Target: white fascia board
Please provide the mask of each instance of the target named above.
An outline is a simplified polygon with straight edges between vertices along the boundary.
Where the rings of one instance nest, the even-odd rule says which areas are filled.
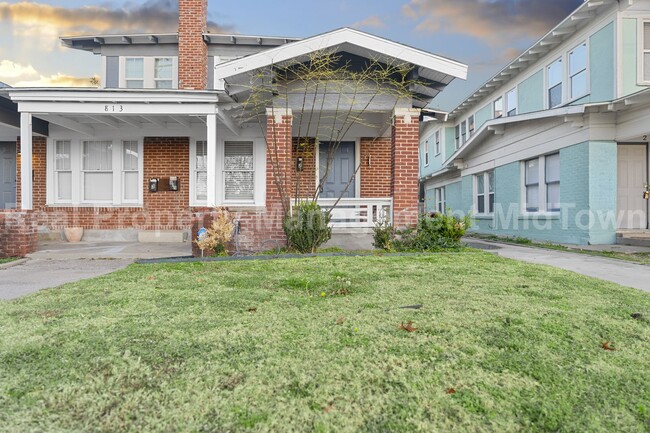
[[[344,28],[288,44],[256,54],[217,65],[215,69],[215,78],[224,79],[304,56],[310,53],[329,49],[346,44],[350,44],[390,57],[465,80],[467,76],[468,67],[464,64],[447,59],[401,44],[348,28]]]
[[[12,101],[17,102],[32,101],[55,102],[98,102],[115,103],[119,102],[172,103],[180,104],[185,103],[219,103],[219,95],[215,92],[179,91],[161,91],[157,90],[145,91],[140,90],[136,91],[87,90],[73,89],[31,89],[25,88],[17,89],[13,88],[8,93]]]
[[[212,103],[194,103],[190,104],[168,103],[156,103],[156,104],[137,102],[119,102],[115,103],[97,102],[55,102],[33,101],[18,101],[18,110],[21,112],[32,113],[36,115],[41,113],[46,114],[63,114],[96,115],[126,116],[133,115],[184,115],[199,116],[204,115],[217,114],[218,110],[216,104]]]

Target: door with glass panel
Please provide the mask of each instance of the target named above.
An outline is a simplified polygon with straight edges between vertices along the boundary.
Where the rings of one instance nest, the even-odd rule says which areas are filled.
[[[0,209],[14,209],[16,206],[16,142],[0,142]]]

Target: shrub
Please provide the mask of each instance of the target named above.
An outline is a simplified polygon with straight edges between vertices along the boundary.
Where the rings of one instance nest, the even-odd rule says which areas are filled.
[[[323,244],[331,239],[331,229],[329,225],[331,217],[329,212],[324,212],[316,202],[310,201],[297,203],[293,210],[293,215],[285,219],[284,230],[287,236],[289,248],[297,251],[301,253],[313,253]]]
[[[394,228],[387,219],[383,219],[375,224],[373,231],[373,246],[378,249],[382,249],[388,251],[392,251],[394,248],[394,243],[396,234]]]
[[[233,239],[235,226],[233,222],[233,218],[227,209],[220,209],[217,216],[213,221],[211,226],[207,230],[206,234],[200,239],[194,240],[200,249],[214,255],[223,255],[227,254],[226,244]]]

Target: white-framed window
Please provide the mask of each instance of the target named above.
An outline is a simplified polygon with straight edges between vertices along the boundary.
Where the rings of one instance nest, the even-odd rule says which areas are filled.
[[[468,138],[472,138],[470,137],[473,136],[475,129],[475,117],[476,116],[472,115],[468,118]]]
[[[144,89],[174,89],[178,87],[178,61],[177,57],[150,57],[119,57],[119,88]]]
[[[143,199],[143,160],[142,156],[143,146],[142,141],[137,139],[122,139],[99,138],[94,140],[64,139],[47,140],[47,174],[48,178],[47,205],[99,206],[141,206]]]
[[[207,202],[207,141],[203,140],[197,140],[195,146],[193,177],[194,183],[194,200],[197,202]]]
[[[461,145],[460,136],[460,128],[461,130],[460,124],[455,126],[455,149],[457,150],[459,149]]]
[[[563,98],[563,61],[561,57],[547,67],[547,88],[548,108],[554,108],[562,104]]]
[[[125,87],[135,89],[144,88],[144,58],[129,57],[124,59],[124,78],[126,83]]]
[[[644,21],[641,31],[641,58],[639,62],[640,76],[639,81],[646,83],[650,83],[650,21]]]
[[[498,97],[493,103],[493,118],[497,119],[503,117],[504,112],[503,101],[503,97]]]
[[[573,100],[585,95],[588,93],[588,74],[587,70],[588,64],[588,54],[586,41],[582,43],[568,54],[569,72],[569,83],[570,99]]]
[[[516,87],[506,93],[506,112],[507,110],[506,116],[508,117],[517,115],[518,111],[518,94]]]
[[[72,200],[72,172],[71,149],[71,140],[56,140],[54,143],[54,169],[55,173],[54,182],[55,196],[57,201],[63,203],[70,203]]]
[[[139,144],[137,140],[122,140],[122,203],[138,203],[140,198],[140,191],[142,188],[140,181],[140,163],[141,155],[139,149]]]
[[[154,58],[154,73],[155,87],[158,89],[173,89],[173,58],[169,57],[165,57],[161,58]]]
[[[440,213],[444,213],[446,212],[446,208],[445,187],[439,187],[441,188],[436,188],[434,189],[435,199],[435,210]]]
[[[525,211],[530,213],[545,212],[560,212],[560,154],[556,153],[525,161],[524,166],[525,209]]]
[[[461,123],[461,145],[465,144],[467,140],[467,122],[466,120]]]
[[[231,141],[224,144],[224,168],[223,172],[224,182],[224,198],[226,202],[253,202],[255,194],[255,175],[254,142],[237,142]]]
[[[424,165],[425,167],[429,165],[429,142],[427,139],[424,143],[423,148],[423,157]]]
[[[476,213],[484,215],[494,213],[495,199],[495,176],[494,171],[488,171],[475,176],[476,181],[475,198],[475,205]]]
[[[440,154],[441,152],[441,134],[440,130],[439,130],[434,133],[435,147],[435,154],[436,156]]]

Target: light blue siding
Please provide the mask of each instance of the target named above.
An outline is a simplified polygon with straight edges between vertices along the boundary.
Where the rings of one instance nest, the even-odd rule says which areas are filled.
[[[615,73],[614,69],[615,61],[614,23],[611,23],[590,37],[590,43],[589,57],[590,67],[590,80],[591,94],[590,101],[584,102],[598,102],[609,101],[615,99]]]
[[[541,70],[519,84],[518,93],[519,114],[524,114],[532,112],[540,111],[544,109],[544,78],[543,71]]]
[[[622,21],[622,65],[621,63],[623,84],[622,89],[623,95],[618,96],[625,96],[634,93],[644,88],[637,85],[638,48],[637,19],[624,18]]]
[[[106,88],[119,88],[119,57],[115,56],[107,56],[106,59],[106,71],[105,82]]]
[[[452,156],[455,151],[455,130],[452,126],[448,128],[445,128],[445,151],[446,153],[444,158],[448,160]]]
[[[446,203],[446,207],[454,211],[458,211],[464,208],[463,204],[462,183],[461,181],[454,183],[450,184],[445,187]]]
[[[492,112],[492,104],[490,103],[475,113],[475,118],[476,130],[478,131],[487,121],[491,120],[493,115]]]

